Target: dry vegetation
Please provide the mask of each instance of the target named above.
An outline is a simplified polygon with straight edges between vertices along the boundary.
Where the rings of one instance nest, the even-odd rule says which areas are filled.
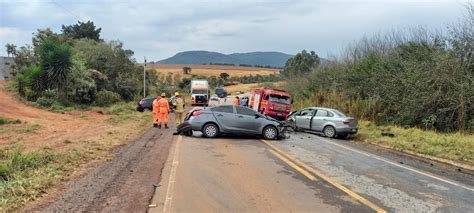
[[[206,77],[214,76],[218,76],[223,72],[227,73],[232,77],[239,77],[247,75],[256,75],[258,74],[264,76],[277,73],[280,71],[277,69],[264,68],[252,67],[230,66],[218,65],[186,65],[178,64],[180,65],[162,64],[152,64],[147,66],[148,69],[155,69],[159,73],[165,74],[168,73],[179,74],[184,77],[190,77],[193,75],[208,76]],[[193,68],[189,75],[183,75],[183,68],[185,66]]]
[[[252,90],[252,89],[265,87],[270,88],[280,88],[286,83],[283,81],[279,81],[281,82],[271,82],[259,83],[241,84],[226,86],[225,89],[229,92],[233,94],[238,91],[248,92]]]

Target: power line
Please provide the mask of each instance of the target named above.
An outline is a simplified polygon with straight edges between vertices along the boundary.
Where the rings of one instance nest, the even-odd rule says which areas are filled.
[[[51,0],[51,2],[68,13],[72,16],[77,20],[79,21],[83,21],[78,15],[74,13],[70,10],[65,7],[54,0]]]

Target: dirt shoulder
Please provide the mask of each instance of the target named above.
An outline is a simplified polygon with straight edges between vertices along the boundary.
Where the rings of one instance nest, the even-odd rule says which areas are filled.
[[[154,184],[158,184],[161,177],[161,172],[165,164],[170,146],[175,138],[172,134],[172,129],[165,130],[153,129],[149,129],[145,134],[131,141],[125,146],[120,147],[116,152],[113,159],[103,163],[91,170],[85,175],[75,180],[70,181],[63,185],[64,193],[60,196],[45,197],[44,199],[28,206],[25,211],[44,211],[48,212],[57,211],[116,212],[145,212],[148,208],[149,201],[155,190]]]

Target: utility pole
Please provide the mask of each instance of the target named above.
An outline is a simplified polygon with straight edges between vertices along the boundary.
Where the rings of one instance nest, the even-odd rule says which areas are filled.
[[[146,97],[146,62],[147,64],[146,59],[146,57],[144,57],[144,61],[143,72],[143,93],[145,99]]]

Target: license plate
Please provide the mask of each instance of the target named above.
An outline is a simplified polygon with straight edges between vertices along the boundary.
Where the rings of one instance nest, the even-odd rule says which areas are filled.
[[[277,116],[282,116],[282,114],[281,113],[277,113]]]
[[[358,130],[356,129],[352,129],[352,132],[356,132]]]

